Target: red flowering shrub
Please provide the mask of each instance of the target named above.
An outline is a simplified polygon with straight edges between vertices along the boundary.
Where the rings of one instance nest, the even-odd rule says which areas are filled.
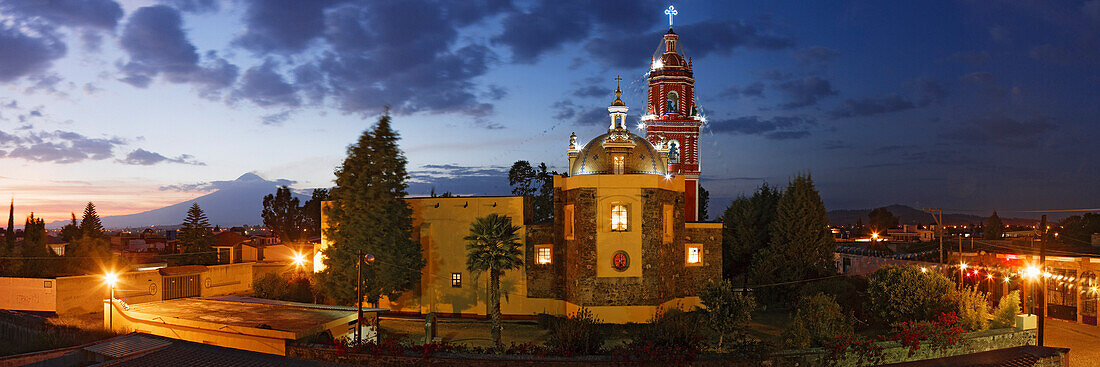
[[[953,313],[942,313],[936,320],[928,321],[904,322],[896,325],[890,340],[894,340],[909,348],[909,356],[921,348],[921,343],[927,341],[932,350],[941,350],[954,345],[958,342],[963,331],[958,322],[957,316]]]

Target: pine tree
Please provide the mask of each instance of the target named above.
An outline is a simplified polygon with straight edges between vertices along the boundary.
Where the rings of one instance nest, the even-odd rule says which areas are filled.
[[[197,264],[206,265],[216,263],[216,254],[214,254],[212,246],[214,242],[213,236],[209,222],[205,214],[196,202],[187,211],[187,216],[180,229],[179,242],[183,249],[185,256],[182,257],[181,264]]]
[[[53,270],[54,265],[53,261],[47,258],[55,256],[47,247],[47,234],[44,219],[40,218],[36,218],[32,212],[26,219],[24,230],[24,239],[21,247],[21,256],[29,259],[23,259],[22,276],[29,277],[45,277],[54,275]]]
[[[994,211],[987,221],[983,228],[983,238],[987,240],[997,240],[1001,239],[1004,231],[1004,226],[1002,222],[996,212]]]
[[[81,232],[79,224],[75,217],[75,213],[71,213],[71,224],[66,224],[60,232],[60,235],[63,241],[67,243],[72,243],[81,236]]]
[[[14,199],[12,199],[9,211],[8,223],[7,228],[5,234],[5,242],[6,246],[9,251],[14,248],[15,243],[14,220]]]
[[[299,199],[294,197],[290,189],[285,185],[277,188],[275,195],[269,194],[263,197],[263,207],[261,215],[264,225],[272,231],[281,242],[297,242],[302,236],[304,222],[305,218],[299,203]]]
[[[356,143],[348,147],[348,156],[336,173],[336,187],[330,192],[335,204],[331,208],[331,218],[334,224],[326,234],[333,242],[324,252],[326,269],[319,275],[319,282],[329,298],[346,305],[355,301],[356,266],[360,255],[373,254],[377,260],[374,264],[363,266],[364,296],[370,303],[376,303],[383,295],[393,299],[420,282],[420,271],[425,265],[420,244],[411,240],[412,210],[403,199],[406,195],[408,177],[405,157],[397,146],[398,134],[392,129],[388,110],[371,131],[364,132]]]
[[[553,178],[559,172],[549,171],[546,163],[540,163],[537,169],[527,161],[521,160],[515,162],[509,171],[508,177],[512,190],[512,195],[532,197],[532,220],[539,223],[553,221]]]
[[[743,274],[748,271],[754,254],[768,246],[771,238],[770,227],[775,218],[776,206],[781,196],[779,191],[765,183],[749,198],[742,196],[731,203],[724,213],[721,219],[724,224],[723,237],[723,261],[725,278],[730,279],[735,276]]]
[[[707,221],[709,217],[709,192],[701,185],[699,185],[699,189],[698,198],[699,202],[698,219],[700,221]]]
[[[832,274],[836,271],[833,260],[835,248],[835,243],[828,229],[828,220],[825,207],[809,175],[799,175],[792,180],[777,203],[775,220],[770,226],[770,243],[766,251],[759,252],[753,262],[756,283],[768,283],[799,280]],[[781,289],[778,293],[787,293]]]
[[[101,223],[100,219],[92,202],[88,202],[84,211],[82,220],[80,226],[82,236],[95,238],[104,237],[103,233],[104,229]]]

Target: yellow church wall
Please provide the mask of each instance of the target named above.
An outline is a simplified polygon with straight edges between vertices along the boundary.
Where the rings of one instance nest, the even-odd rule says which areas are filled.
[[[523,197],[461,197],[457,198],[411,198],[407,200],[413,210],[414,239],[422,245],[427,265],[423,268],[419,290],[411,290],[392,300],[383,298],[378,306],[400,312],[425,314],[430,312],[471,316],[486,316],[487,306],[488,273],[475,275],[466,269],[466,242],[463,238],[469,233],[470,226],[476,218],[495,213],[512,218],[513,224],[522,227],[519,232],[521,245],[525,242],[525,201]],[[506,315],[534,315],[539,313],[564,314],[564,303],[559,300],[527,298],[527,283],[525,270],[521,269],[506,271],[501,278],[501,312]],[[461,287],[451,287],[452,273],[461,273]]]
[[[596,236],[597,261],[596,272],[596,277],[641,277],[643,268],[639,265],[642,258],[641,202],[640,198],[641,192],[640,188],[601,187],[597,188],[597,224],[598,232]],[[611,213],[613,205],[626,205],[628,213],[627,231],[611,231]],[[618,271],[612,265],[612,255],[620,250],[626,252],[631,264],[625,271]]]

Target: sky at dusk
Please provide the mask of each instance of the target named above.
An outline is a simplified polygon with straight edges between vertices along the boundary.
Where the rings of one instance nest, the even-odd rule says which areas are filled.
[[[431,190],[467,195],[507,195],[506,169],[518,159],[547,163],[553,170],[566,171],[568,136],[574,131],[583,142],[605,131],[617,75],[622,75],[630,119],[636,122],[644,105],[645,75],[668,25],[667,2],[637,1],[224,1],[0,0],[0,198],[15,197],[18,217],[32,210],[53,222],[94,200],[102,215],[134,213],[193,198],[249,171],[300,190],[331,186],[346,149],[390,105],[413,180],[409,194],[425,195]],[[1100,208],[1100,1],[986,1],[678,1],[674,27],[686,56],[693,58],[699,104],[709,120],[701,135],[702,185],[712,193],[712,216],[738,195],[749,194],[763,182],[782,186],[796,173],[812,173],[828,209],[867,208],[897,203],[918,207],[1013,210]]]

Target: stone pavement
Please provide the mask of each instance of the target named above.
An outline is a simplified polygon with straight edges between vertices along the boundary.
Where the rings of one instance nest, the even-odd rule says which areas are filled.
[[[1047,318],[1044,340],[1045,346],[1070,348],[1069,357],[1070,367],[1100,366],[1100,326],[1084,325],[1055,319]]]

